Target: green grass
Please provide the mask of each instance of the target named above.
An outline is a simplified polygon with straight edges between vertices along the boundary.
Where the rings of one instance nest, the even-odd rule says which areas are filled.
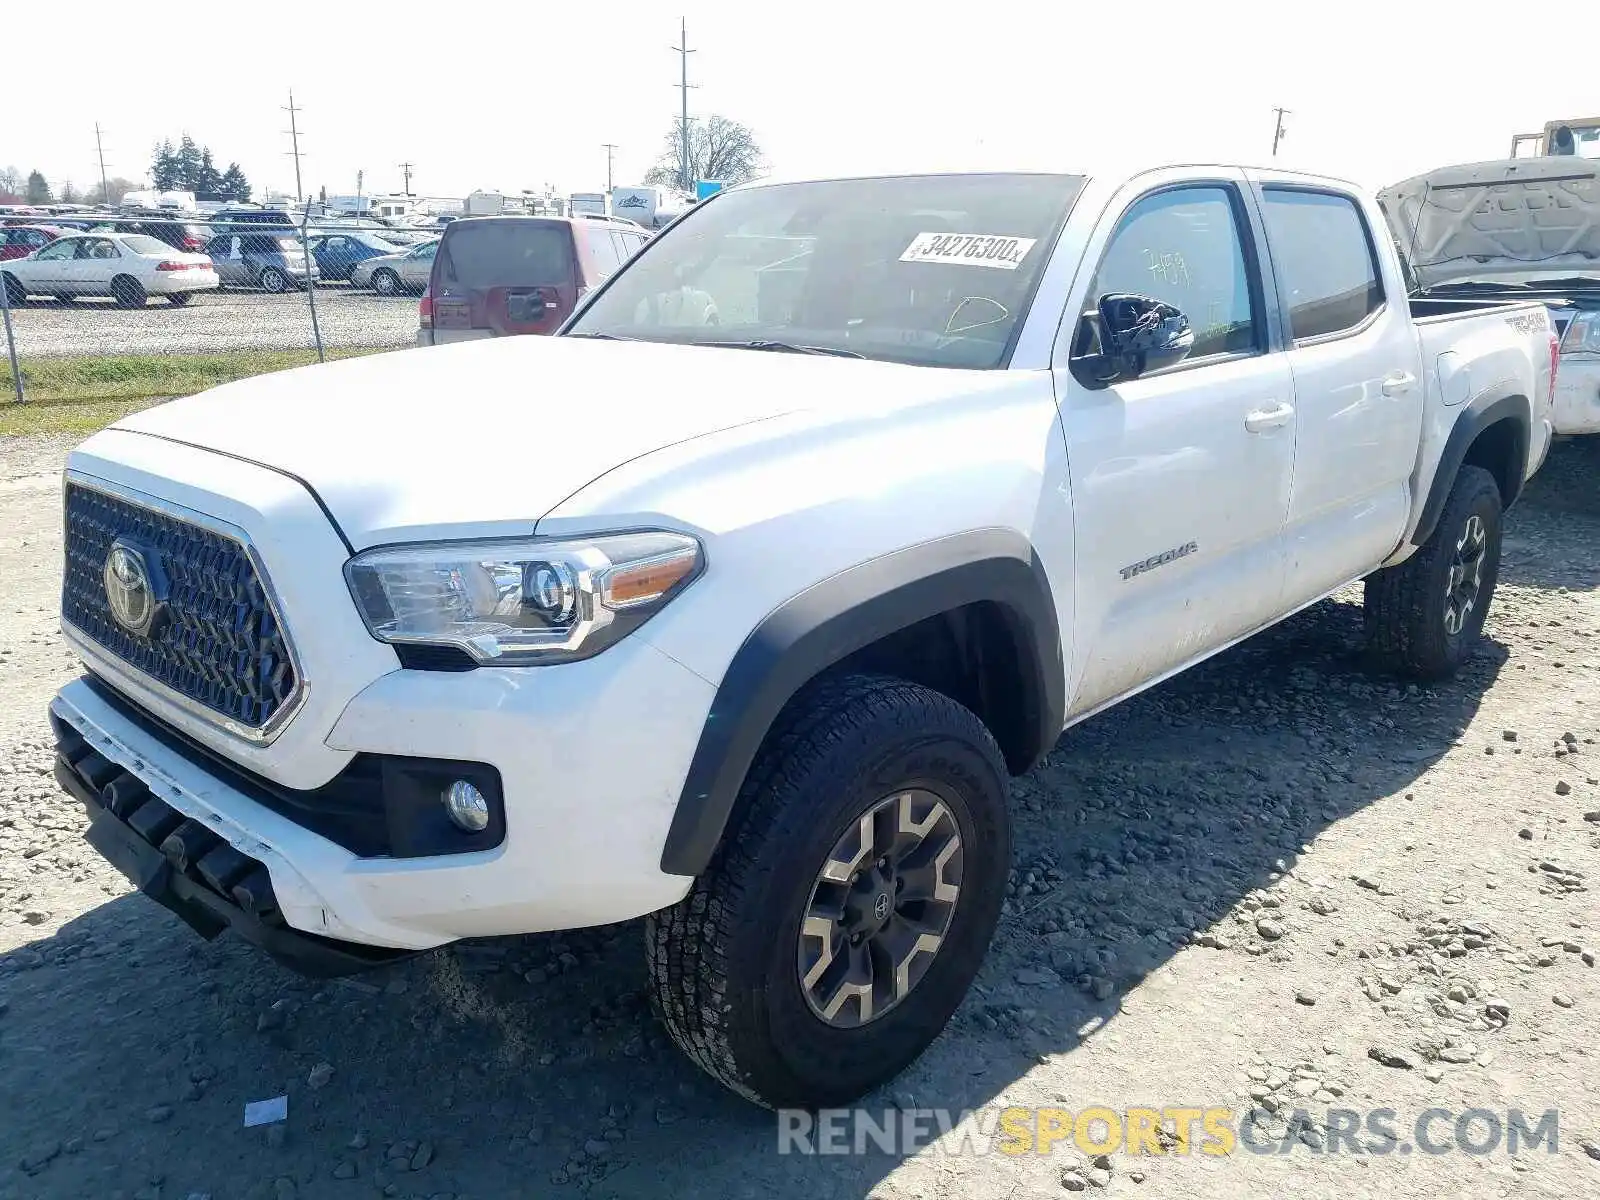
[[[314,350],[275,350],[204,354],[112,355],[22,360],[21,369],[27,403],[15,403],[10,363],[0,353],[0,436],[42,433],[61,434],[88,434],[127,414],[166,399],[192,394],[233,380],[317,362]],[[371,349],[337,349],[326,352],[329,360],[379,352]]]

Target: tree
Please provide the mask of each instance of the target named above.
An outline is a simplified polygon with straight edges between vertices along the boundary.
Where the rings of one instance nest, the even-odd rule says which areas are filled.
[[[69,179],[63,183],[59,199],[62,204],[75,204],[81,202],[81,197]]]
[[[138,189],[136,182],[120,177],[110,177],[104,185],[98,184],[91,188],[85,197],[85,202],[92,204],[120,205],[126,193]]]
[[[215,157],[210,147],[195,142],[191,136],[184,134],[176,146],[167,138],[154,148],[150,174],[152,187],[157,191],[184,190],[207,196],[225,196],[233,199],[249,200],[251,188],[237,162],[230,162],[226,171],[219,172],[215,164]]]
[[[157,145],[154,152],[150,174],[152,187],[156,191],[172,190],[177,186],[178,170],[172,142],[168,139]]]
[[[249,201],[251,194],[251,187],[237,162],[231,162],[222,176],[218,190],[222,194],[240,201]]]
[[[19,194],[23,186],[23,174],[14,166],[7,166],[0,169],[0,192],[11,194]]]
[[[215,194],[221,190],[221,174],[214,165],[212,153],[208,146],[201,149],[193,190],[197,193]]]
[[[691,192],[695,179],[717,179],[731,186],[754,179],[764,167],[762,153],[751,129],[722,115],[714,115],[691,123],[689,139],[689,171],[687,180],[683,177],[681,135],[677,122],[668,135],[662,152],[643,180],[646,185],[674,187]]]
[[[26,180],[25,199],[26,203],[33,205],[44,204],[51,202],[53,198],[50,186],[42,174],[37,170],[32,170]]]

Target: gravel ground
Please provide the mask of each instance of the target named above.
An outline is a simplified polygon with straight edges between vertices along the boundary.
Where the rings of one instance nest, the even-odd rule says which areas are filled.
[[[12,312],[18,353],[25,363],[29,356],[67,356],[169,352],[197,353],[241,349],[295,349],[315,347],[306,293],[213,292],[200,294],[181,309],[153,299],[142,309],[121,309],[109,300],[90,298],[70,305],[38,300]],[[318,287],[315,299],[325,347],[384,347],[412,345],[417,329],[417,298],[404,296],[387,298],[337,285]]]
[[[0,1197],[190,1198],[607,1196],[1047,1198],[1085,1190],[1168,1197],[1600,1196],[1599,913],[1589,878],[1600,866],[1600,439],[1561,445],[1508,525],[1503,579],[1482,652],[1453,683],[1414,689],[1366,671],[1356,651],[1360,608],[1344,595],[1071,732],[1043,766],[1015,784],[1017,883],[987,968],[947,1034],[873,1106],[1271,1107],[1284,1152],[1086,1157],[1065,1142],[1049,1155],[779,1156],[774,1120],[704,1081],[666,1043],[647,1013],[639,927],[463,944],[366,977],[326,985],[297,980],[230,937],[206,944],[130,889],[78,839],[83,822],[49,780],[43,708],[74,667],[55,632],[60,444],[0,443],[0,1107]],[[1423,1109],[1560,1112],[1559,1148],[1432,1155],[1328,1152],[1318,1121],[1336,1107],[1396,1110],[1402,1141]],[[287,1094],[287,1122],[243,1129],[244,1102]]]

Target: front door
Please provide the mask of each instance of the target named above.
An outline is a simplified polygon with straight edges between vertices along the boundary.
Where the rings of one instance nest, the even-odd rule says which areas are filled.
[[[1067,443],[1077,547],[1072,714],[1086,713],[1255,629],[1279,614],[1286,559],[1284,531],[1293,474],[1294,394],[1288,366],[1271,337],[1258,247],[1239,178],[1225,173],[1213,182],[1190,182],[1117,198],[1090,244],[1088,261],[1099,264],[1069,312],[1093,313],[1100,295],[1121,293],[1149,296],[1177,306],[1190,320],[1196,343],[1184,361],[1155,373],[1099,388],[1087,386],[1065,368],[1054,373]],[[1091,316],[1079,320],[1072,351],[1079,355],[1098,346],[1098,322]]]

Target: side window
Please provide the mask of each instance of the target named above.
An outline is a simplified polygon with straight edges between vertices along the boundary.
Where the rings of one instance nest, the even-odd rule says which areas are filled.
[[[584,232],[595,269],[595,282],[603,281],[621,265],[621,258],[610,230],[592,225],[585,225]]]
[[[1363,215],[1350,197],[1329,193],[1266,187],[1263,216],[1273,256],[1290,310],[1291,337],[1297,341],[1340,333],[1355,328],[1384,305],[1384,293],[1370,232]]]
[[[1142,198],[1125,213],[1108,243],[1087,298],[1090,306],[1107,293],[1139,294],[1174,305],[1188,317],[1196,339],[1190,358],[1261,351],[1251,276],[1245,258],[1231,188],[1217,186],[1168,189]]]
[[[39,253],[39,258],[50,260],[59,260],[73,258],[78,246],[84,239],[68,239],[59,239]]]

